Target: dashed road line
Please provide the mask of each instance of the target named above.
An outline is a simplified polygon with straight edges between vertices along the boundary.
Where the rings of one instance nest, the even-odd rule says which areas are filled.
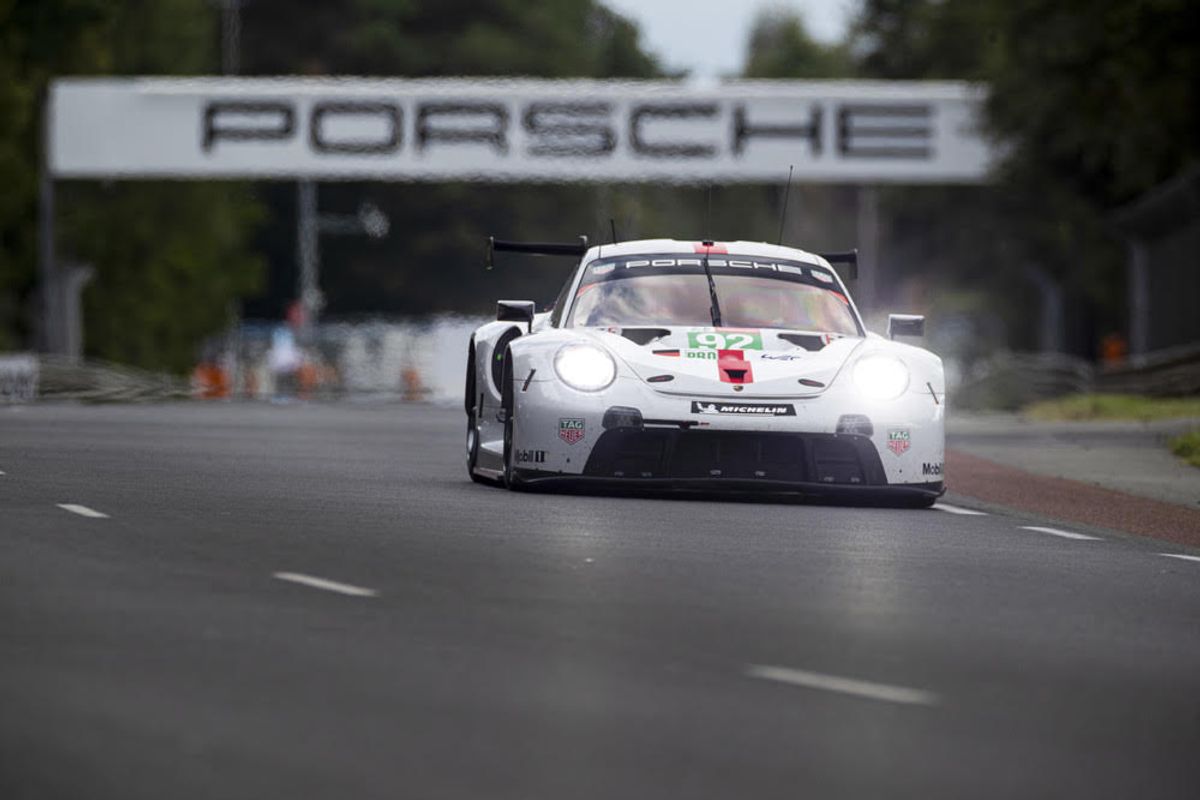
[[[1101,541],[1100,537],[1097,537],[1059,529],[1055,528],[1038,526],[1020,526],[1022,529],[1027,530],[1044,533],[1067,539],[1086,541]]]
[[[746,666],[744,674],[749,677],[813,689],[844,694],[892,703],[933,706],[939,702],[938,696],[932,692],[906,687],[877,683],[783,667],[751,664]]]
[[[940,502],[936,502],[932,508],[953,514],[975,516],[988,516],[987,512],[980,511],[972,509],[960,507]]]
[[[101,519],[108,518],[109,515],[79,504],[65,504],[61,503],[56,506],[69,512],[88,518]]]
[[[1159,555],[1170,558],[1195,562],[1200,562],[1200,557],[1191,555],[1167,553],[1159,553]]]
[[[352,585],[329,580],[305,574],[288,572],[277,572],[272,575],[277,579],[350,596],[363,597],[374,597],[379,593],[372,589]]]

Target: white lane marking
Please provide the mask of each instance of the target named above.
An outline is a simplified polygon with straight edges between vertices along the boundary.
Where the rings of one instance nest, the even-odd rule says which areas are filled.
[[[1097,541],[1102,540],[1098,537],[1092,536],[1054,528],[1037,526],[1020,526],[1022,529],[1027,530],[1044,533],[1068,539],[1090,541]]]
[[[1182,554],[1163,553],[1159,553],[1159,555],[1166,557],[1183,560],[1196,562],[1200,562],[1200,557]]]
[[[98,519],[108,518],[108,515],[85,506],[76,504],[60,504],[56,506],[71,513],[86,517]]]
[[[0,471],[0,476],[3,476],[7,474],[5,471],[1,470]]]
[[[377,592],[371,589],[332,581],[300,573],[284,572],[277,572],[272,575],[277,579],[304,585],[311,587],[357,597],[372,597],[377,596]]]
[[[888,702],[915,705],[936,705],[939,700],[935,693],[923,690],[871,682],[775,666],[750,664],[745,667],[745,674],[749,677],[773,681],[797,686],[845,694]]]
[[[987,516],[986,512],[956,506],[940,502],[935,502],[933,508],[953,514],[976,516]]]

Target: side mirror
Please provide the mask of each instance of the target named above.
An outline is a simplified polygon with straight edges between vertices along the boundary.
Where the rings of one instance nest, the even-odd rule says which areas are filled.
[[[924,329],[925,317],[920,315],[889,314],[887,334],[889,339],[894,339],[898,336],[908,336],[919,337],[924,335]]]
[[[536,312],[536,304],[532,301],[502,300],[498,302],[496,320],[501,321],[521,322],[526,323],[528,332],[532,331],[533,318]]]

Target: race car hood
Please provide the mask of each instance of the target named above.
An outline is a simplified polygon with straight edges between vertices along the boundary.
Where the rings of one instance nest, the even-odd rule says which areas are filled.
[[[620,359],[640,378],[657,392],[676,395],[725,395],[734,386],[739,386],[742,397],[790,397],[819,395],[825,391],[853,353],[865,341],[860,338],[801,331],[682,327],[589,329],[588,333]]]

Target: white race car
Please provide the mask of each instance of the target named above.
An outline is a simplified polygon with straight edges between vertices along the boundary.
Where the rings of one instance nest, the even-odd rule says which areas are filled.
[[[656,239],[587,247],[586,238],[578,244],[490,242],[489,261],[494,250],[581,257],[550,313],[538,313],[532,301],[500,301],[496,321],[477,328],[469,345],[465,396],[468,471],[473,480],[519,489],[598,486],[622,489],[788,493],[928,507],[944,492],[944,378],[941,360],[929,351],[892,340],[896,335],[923,335],[923,317],[892,314],[887,338],[868,332],[832,261],[855,269],[854,253],[819,255],[788,247],[741,241],[722,243]]]

